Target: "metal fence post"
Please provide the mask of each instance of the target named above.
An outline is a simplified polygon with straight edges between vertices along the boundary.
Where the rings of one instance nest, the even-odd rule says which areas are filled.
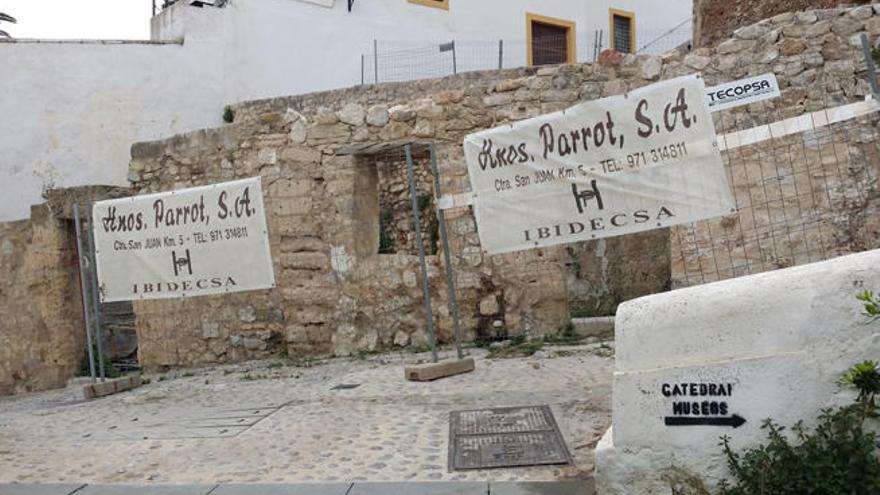
[[[499,41],[499,51],[498,68],[499,70],[503,68],[503,39],[502,39],[500,40]]]
[[[876,66],[874,62],[871,45],[865,33],[861,33],[860,39],[868,72],[868,77],[872,92],[875,99],[880,98],[880,85],[878,85],[876,70]]]
[[[433,324],[433,319],[430,296],[428,276],[426,266],[425,252],[421,234],[419,209],[418,204],[411,145],[407,143],[404,147],[406,158],[408,179],[411,199],[414,227],[419,256],[422,279],[422,283],[424,303],[428,328],[429,343],[431,348],[433,363],[438,361]]]
[[[463,359],[461,344],[459,314],[459,310],[456,297],[454,274],[450,254],[444,210],[439,208],[437,210],[439,229],[443,250],[446,273],[449,304],[450,312],[453,318],[453,324],[454,336],[457,354],[458,359]],[[441,196],[441,189],[437,164],[435,148],[432,144],[430,147],[430,162],[434,185],[435,202],[439,200]]]
[[[453,68],[453,74],[457,74],[457,60],[456,51],[455,40],[453,40],[452,43],[452,48]]]
[[[93,352],[92,325],[91,314],[86,298],[87,290],[86,286],[85,271],[83,263],[83,255],[81,225],[79,209],[77,204],[73,204],[73,211],[76,234],[77,256],[77,263],[79,270],[82,304],[86,329],[87,347],[87,351],[89,362],[89,369],[92,382],[96,382],[95,366]]]
[[[92,292],[93,311],[95,326],[95,335],[97,347],[99,370],[101,381],[104,381],[106,377],[105,371],[103,350],[102,321],[100,309],[100,297],[98,289],[96,255],[96,250],[94,234],[94,225],[93,206],[90,202],[87,207],[89,216],[88,220],[90,265]]]
[[[378,71],[378,43],[377,39],[374,39],[374,80],[375,84],[379,84]]]

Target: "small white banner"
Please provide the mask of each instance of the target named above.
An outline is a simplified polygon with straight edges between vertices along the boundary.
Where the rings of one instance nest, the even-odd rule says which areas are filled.
[[[94,230],[98,278],[102,302],[147,299],[177,298],[271,288],[275,286],[260,177],[237,181],[167,192],[99,202],[94,205],[92,215]]]
[[[713,112],[736,107],[774,98],[780,97],[781,95],[777,79],[773,73],[769,73],[759,76],[735,81],[712,87],[706,89],[706,98],[709,108]]]
[[[732,212],[734,205],[716,141],[713,123],[705,100],[703,80],[697,74],[657,83],[622,95],[584,103],[562,111],[466,136],[464,143],[480,239],[485,252],[492,254],[621,235],[691,222]]]

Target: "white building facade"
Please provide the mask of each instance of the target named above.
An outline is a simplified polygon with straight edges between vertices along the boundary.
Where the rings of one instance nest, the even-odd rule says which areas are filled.
[[[196,129],[221,125],[224,106],[241,101],[333,89],[360,84],[442,76],[458,72],[554,63],[591,61],[603,49],[613,48],[624,52],[659,53],[689,40],[692,0],[612,0],[590,1],[560,0],[228,0],[220,7],[194,6],[190,0],[179,0],[152,19],[152,41],[136,42],[17,40],[0,41],[4,75],[0,80],[0,213],[0,221],[26,218],[45,188],[100,184],[126,185],[130,146],[134,142],[157,139]]]

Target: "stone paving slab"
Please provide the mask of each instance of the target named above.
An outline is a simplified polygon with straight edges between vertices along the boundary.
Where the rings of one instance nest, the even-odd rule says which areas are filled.
[[[68,483],[73,480],[97,484],[145,485],[270,483],[423,482],[458,481],[552,481],[588,478],[593,471],[593,447],[610,424],[613,361],[596,345],[558,347],[560,355],[550,352],[526,358],[488,359],[483,349],[469,349],[476,362],[476,371],[433,382],[410,382],[401,375],[404,367],[430,358],[430,354],[395,353],[307,364],[276,359],[212,367],[152,377],[151,382],[136,389],[91,401],[83,400],[81,386],[9,397],[0,397],[0,428],[4,434],[0,451],[0,483]],[[575,463],[570,465],[450,472],[447,467],[450,411],[499,408],[535,404],[549,404]],[[362,384],[355,389],[329,390],[339,383]]]
[[[207,495],[215,489],[217,485],[88,485],[76,492],[76,495]]]
[[[276,484],[181,485],[94,485],[72,484],[0,484],[0,495],[282,495],[595,495],[592,480],[557,482],[487,482],[483,481],[457,482],[383,482]]]
[[[221,485],[209,495],[347,495],[352,487],[352,483],[317,483],[313,484],[237,484]]]
[[[414,482],[410,483],[355,483],[348,495],[485,495],[489,493],[488,482]]]
[[[65,484],[0,484],[0,495],[69,495],[75,492],[79,489],[86,485],[79,483],[72,484],[69,483]]]
[[[593,481],[585,481],[557,482],[491,482],[489,493],[492,495],[594,495],[595,493]]]

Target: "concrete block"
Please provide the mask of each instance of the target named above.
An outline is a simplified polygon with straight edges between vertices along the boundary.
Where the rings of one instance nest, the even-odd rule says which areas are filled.
[[[88,485],[76,492],[76,495],[206,495],[211,492],[217,485]]]
[[[405,483],[355,483],[348,495],[474,495],[486,495],[488,491],[488,482],[407,482]]]
[[[211,495],[252,495],[256,494],[265,495],[346,495],[352,487],[352,483],[316,483],[312,484],[235,484],[221,485],[215,490],[211,492]]]
[[[142,383],[140,375],[128,376],[87,385],[83,388],[85,399],[92,399],[109,395],[139,387]]]
[[[0,484],[0,495],[69,495],[75,492],[85,485],[81,483],[73,484],[19,484]]]
[[[446,377],[473,371],[475,368],[473,357],[460,360],[449,360],[426,364],[409,366],[405,367],[405,378],[410,381],[430,381]]]
[[[613,315],[608,317],[573,318],[572,322],[576,334],[581,337],[595,337],[601,339],[607,339],[609,340],[614,338],[614,319]]]
[[[489,491],[489,495],[595,495],[595,490],[593,480],[582,480],[578,481],[552,482],[490,482]]]

